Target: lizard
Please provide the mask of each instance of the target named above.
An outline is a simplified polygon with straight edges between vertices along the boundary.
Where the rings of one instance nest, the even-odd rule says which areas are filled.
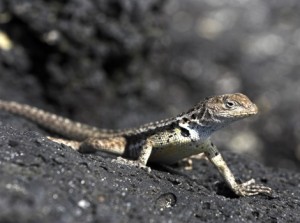
[[[136,128],[115,130],[103,129],[80,123],[34,107],[12,101],[8,101],[0,100],[0,109],[26,118],[49,130],[62,136],[63,138],[47,137],[52,141],[64,144],[80,152],[90,152],[98,150],[119,155],[123,163],[145,168],[148,162],[157,162],[163,164],[173,164],[183,159],[199,154],[203,154],[217,169],[231,190],[238,196],[248,196],[262,194],[271,195],[272,189],[263,185],[256,184],[254,178],[243,183],[238,183],[222,156],[217,147],[211,142],[210,137],[216,131],[238,120],[258,114],[258,107],[245,95],[240,93],[226,94],[208,97],[201,101],[189,110],[171,118],[146,124]]]

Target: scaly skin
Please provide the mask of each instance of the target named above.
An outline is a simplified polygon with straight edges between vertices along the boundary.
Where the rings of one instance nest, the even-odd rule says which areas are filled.
[[[225,181],[235,194],[241,196],[248,196],[260,194],[271,194],[271,189],[261,185],[256,185],[253,179],[241,184],[237,183],[232,173],[223,159],[219,151],[210,141],[210,136],[216,131],[230,124],[235,121],[257,114],[258,109],[255,104],[250,101],[248,97],[239,93],[234,94],[226,94],[207,98],[199,103],[189,110],[175,117],[141,126],[137,128],[121,130],[110,130],[102,129],[82,124],[30,106],[8,101],[0,101],[0,109],[23,116],[37,123],[43,127],[53,131],[69,139],[64,139],[49,137],[52,141],[65,144],[81,152],[99,150],[120,155],[125,158],[120,160],[125,163],[145,167],[148,161],[169,164],[175,163],[185,158],[195,155],[203,153],[218,170],[223,177]]]

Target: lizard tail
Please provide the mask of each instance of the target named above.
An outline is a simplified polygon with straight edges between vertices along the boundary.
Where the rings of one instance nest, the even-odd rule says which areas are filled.
[[[35,107],[10,101],[6,101],[0,100],[0,109],[10,112],[10,113],[19,115],[28,119],[38,124],[42,127],[49,130],[53,131],[53,132],[65,137],[76,140],[83,140],[87,138],[93,137],[102,138],[109,137],[115,133],[113,130],[99,129],[95,127],[79,123],[71,120],[67,118],[62,117]]]

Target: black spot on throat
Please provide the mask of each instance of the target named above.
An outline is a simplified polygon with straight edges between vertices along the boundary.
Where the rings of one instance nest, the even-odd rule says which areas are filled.
[[[185,117],[181,119],[183,120],[182,121],[185,123],[189,121],[189,119]]]
[[[180,128],[181,134],[183,137],[189,137],[190,136],[190,132],[186,129],[184,128]]]

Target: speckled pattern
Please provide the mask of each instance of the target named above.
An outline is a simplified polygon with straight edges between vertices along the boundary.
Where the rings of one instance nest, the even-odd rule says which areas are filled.
[[[147,166],[149,160],[163,164],[173,164],[178,162],[193,155],[204,154],[217,169],[233,192],[239,196],[251,196],[259,194],[271,194],[272,189],[262,185],[256,185],[254,178],[242,183],[238,183],[216,146],[213,146],[209,139],[215,131],[243,118],[257,114],[257,107],[246,95],[239,93],[214,96],[205,99],[191,109],[173,118],[143,125],[139,127],[125,130],[104,130],[72,121],[69,119],[61,117],[34,107],[14,102],[0,100],[0,109],[22,116],[36,123],[45,128],[53,131],[65,137],[71,138],[71,140],[50,137],[46,137],[55,142],[64,144],[78,151],[85,152],[89,152],[99,150],[119,155],[131,159],[129,160],[118,158],[125,164],[130,165],[134,165],[151,170]],[[83,141],[73,141],[78,139]]]

